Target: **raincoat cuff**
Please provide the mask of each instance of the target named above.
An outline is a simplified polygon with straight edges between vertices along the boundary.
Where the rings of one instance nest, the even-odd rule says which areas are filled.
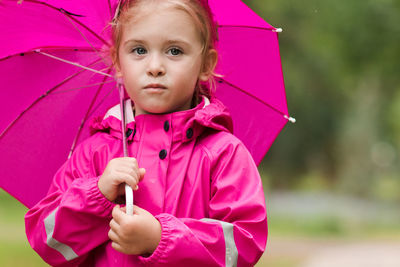
[[[167,263],[165,255],[167,254],[167,250],[169,247],[169,245],[173,228],[173,219],[171,215],[167,214],[160,214],[154,217],[160,222],[162,230],[160,243],[159,244],[156,249],[151,255],[147,257],[141,256],[139,258],[142,262],[143,264],[151,266],[156,263]]]
[[[89,188],[88,197],[96,204],[94,205],[100,206],[102,211],[104,211],[104,215],[107,216],[112,217],[112,211],[114,207],[116,204],[108,200],[101,192],[98,186],[98,182],[100,177],[95,177],[97,178],[90,179],[89,182]]]

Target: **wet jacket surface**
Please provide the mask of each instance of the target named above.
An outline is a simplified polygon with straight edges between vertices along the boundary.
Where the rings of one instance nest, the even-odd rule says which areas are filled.
[[[218,100],[204,100],[194,109],[161,115],[146,114],[128,118],[127,135],[129,155],[137,159],[139,166],[146,169],[145,177],[139,184],[139,190],[134,192],[135,205],[147,210],[159,220],[162,228],[161,242],[151,256],[126,255],[114,250],[108,237],[109,225],[114,204],[106,199],[99,190],[97,183],[109,161],[114,158],[123,156],[119,106],[112,107],[104,117],[92,121],[93,135],[78,146],[71,157],[58,171],[46,197],[30,210],[25,217],[27,237],[34,250],[49,264],[55,266],[238,266],[253,266],[265,249],[268,232],[264,194],[258,170],[251,156],[241,141],[231,134],[232,124],[228,111]]]

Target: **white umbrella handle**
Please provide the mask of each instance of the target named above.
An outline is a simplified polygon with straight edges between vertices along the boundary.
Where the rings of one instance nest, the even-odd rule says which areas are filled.
[[[126,183],[125,187],[126,203],[126,214],[131,215],[133,215],[133,192],[132,188],[128,185]]]
[[[123,86],[121,82],[118,82],[118,85],[120,100],[121,124],[122,143],[123,149],[124,157],[128,157],[127,145],[126,134],[126,126],[125,109],[124,94],[124,90]],[[133,201],[134,203],[133,195],[133,191],[131,187],[125,183],[126,208],[126,214],[131,215],[133,215]]]

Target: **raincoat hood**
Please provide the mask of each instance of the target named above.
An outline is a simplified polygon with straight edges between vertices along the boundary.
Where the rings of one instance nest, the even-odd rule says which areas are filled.
[[[203,97],[202,101],[193,109],[166,114],[144,114],[134,117],[132,103],[130,99],[126,100],[125,105],[125,109],[127,125],[126,130],[127,140],[131,142],[135,135],[141,135],[140,131],[136,131],[137,127],[150,122],[155,122],[162,121],[167,117],[171,118],[171,122],[175,125],[180,127],[181,131],[174,131],[173,141],[185,141],[189,140],[193,137],[195,138],[207,129],[222,131],[233,133],[233,123],[229,112],[222,102],[215,98],[210,99]],[[119,139],[122,139],[121,132],[121,117],[119,104],[106,111],[108,112],[105,115],[96,117],[92,120],[90,126],[91,136],[97,132],[106,132]],[[188,129],[193,129],[193,132],[188,139],[187,132]]]

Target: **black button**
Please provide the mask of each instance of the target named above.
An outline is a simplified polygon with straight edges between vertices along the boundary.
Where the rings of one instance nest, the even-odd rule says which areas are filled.
[[[167,155],[167,151],[164,149],[162,149],[159,154],[159,158],[163,160],[164,159],[165,159]]]
[[[165,121],[164,125],[164,129],[167,133],[169,131],[170,127],[169,121]]]
[[[194,129],[190,128],[186,131],[186,135],[188,139],[189,139],[193,137],[193,130]]]
[[[133,130],[132,129],[128,129],[126,132],[126,137],[128,138],[133,132]]]

